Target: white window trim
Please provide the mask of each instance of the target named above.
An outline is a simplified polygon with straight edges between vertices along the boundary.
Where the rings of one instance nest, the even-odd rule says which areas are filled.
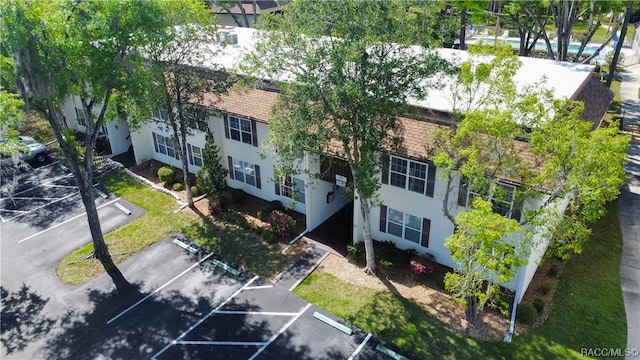
[[[76,106],[75,110],[76,114],[76,120],[79,125],[87,127],[85,112],[82,108],[77,108]]]
[[[388,207],[386,217],[387,225],[387,233],[393,236],[395,236],[411,242],[419,244],[421,243],[423,228],[423,218],[395,209]],[[406,232],[407,228],[414,231],[418,231],[418,236],[417,241],[410,240],[406,236]],[[410,216],[418,219],[419,226],[419,230],[408,225],[407,217]],[[394,234],[389,231],[389,225],[391,224],[396,225],[401,227],[402,231],[401,236]],[[403,223],[399,223],[392,220],[391,213],[393,211],[398,212],[402,214]]]
[[[204,162],[203,156],[202,154],[203,148],[189,144],[190,149],[190,153],[191,163],[194,166],[199,167],[203,166]],[[196,156],[196,151],[193,149],[195,148],[199,149],[199,154],[200,155]],[[196,161],[198,159],[200,163],[199,166]]]
[[[425,194],[427,189],[427,185],[429,168],[427,164],[422,162],[415,161],[405,158],[397,156],[391,155],[390,154],[388,170],[389,172],[389,177],[388,181],[389,185],[418,193]],[[409,185],[411,177],[412,178],[423,182],[423,187],[421,192],[410,189]],[[392,169],[394,160],[395,159],[406,162],[406,168],[405,172],[399,172]],[[425,168],[424,177],[417,176],[411,173],[411,164]],[[399,186],[393,183],[393,174],[404,176],[404,186]]]
[[[495,196],[495,191],[491,190],[489,196],[486,201],[490,201],[493,205],[493,209],[495,213],[496,210],[495,203],[501,203],[508,206],[507,214],[510,219],[512,216],[515,203],[515,193],[517,189],[516,186],[500,182],[499,182],[491,186],[496,186],[496,185],[511,189],[511,201],[506,201],[505,199],[499,198]],[[470,186],[468,186],[467,195],[467,207],[469,207],[473,196],[483,196],[480,194],[472,191]]]
[[[231,115],[228,115],[229,138],[232,140],[238,141],[246,144],[253,145],[254,131],[251,120]],[[242,127],[243,122],[248,123],[250,131],[243,130]],[[233,136],[233,131],[237,131],[240,139],[235,139]],[[234,127],[232,124],[232,119],[237,120],[238,127]],[[244,137],[243,134],[247,134],[249,137],[249,142],[244,141]]]
[[[179,159],[179,154],[175,148],[175,141],[169,137],[152,131],[152,135],[154,138],[155,143],[156,141],[157,148],[156,152],[164,155],[170,157],[174,158]],[[169,149],[173,150],[174,155],[173,156],[169,154]],[[171,141],[171,146],[167,145],[167,140]],[[164,146],[164,152],[161,150]]]
[[[304,180],[293,176],[288,176],[286,177],[281,177],[279,185],[280,187],[280,194],[285,197],[290,198],[302,204],[306,203],[306,194],[305,187],[306,189],[306,184]],[[302,182],[302,188],[298,188],[296,180]]]
[[[247,162],[236,158],[232,158],[233,162],[233,169],[230,170],[233,171],[233,178],[236,180],[244,183],[251,186],[257,187],[257,179],[255,167],[256,165]],[[253,177],[253,184],[247,182],[247,177]],[[237,174],[242,174],[241,180]],[[237,164],[240,166],[236,167],[236,165]]]

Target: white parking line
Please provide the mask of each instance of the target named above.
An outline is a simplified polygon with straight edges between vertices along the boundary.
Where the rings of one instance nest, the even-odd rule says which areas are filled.
[[[255,276],[245,284],[224,301],[194,324],[180,335],[151,357],[152,360],[156,360],[158,356],[162,355],[164,352],[174,345],[178,344],[179,341],[187,335],[193,330],[209,318],[241,292],[258,278],[258,276]]]
[[[348,359],[349,360],[353,360],[355,357],[362,349],[371,337],[373,335],[370,333],[369,332],[363,341],[362,341],[352,354]]]
[[[86,215],[86,212],[83,212],[83,213],[73,217],[60,223],[41,231],[35,234],[29,236],[17,242],[21,243],[35,237],[44,233],[50,230],[60,226],[74,220],[78,218]],[[99,209],[120,200],[120,198],[116,198],[116,199],[104,204],[97,207],[96,209]]]
[[[239,315],[256,315],[277,316],[295,316],[299,313],[291,312],[271,312],[249,311],[218,311],[217,314]]]
[[[293,324],[311,305],[309,302],[296,316],[291,319],[277,332],[273,335],[272,336],[253,356],[249,358],[249,360],[253,360],[254,359],[260,354],[278,337],[287,330],[287,328]]]
[[[64,174],[66,175],[61,175],[53,178],[36,186],[33,186],[14,194],[14,196],[31,190],[40,187],[49,185],[55,181],[72,176],[71,174]],[[58,184],[52,184],[54,186]],[[62,186],[64,185],[59,185]]]
[[[252,346],[260,346],[265,344],[265,342],[243,342],[223,341],[177,341],[176,344],[181,345],[202,345],[225,346],[243,346],[247,345]]]
[[[273,288],[273,285],[271,284],[269,285],[265,285],[249,287],[245,288],[245,290],[253,290],[260,289]]]
[[[40,209],[71,197],[77,195],[79,195],[79,193],[75,193],[68,195],[61,198],[57,198],[57,200],[49,202],[49,203],[37,207],[24,213],[5,220],[5,221],[9,221],[25,215],[32,212],[36,211]]]
[[[117,315],[106,322],[106,324],[110,324],[132,309],[134,308],[164,288],[183,275],[188,272],[195,267],[199,265],[204,261],[213,255],[215,253],[210,253],[204,257],[199,261],[188,268],[164,284],[157,289],[123,311]]]

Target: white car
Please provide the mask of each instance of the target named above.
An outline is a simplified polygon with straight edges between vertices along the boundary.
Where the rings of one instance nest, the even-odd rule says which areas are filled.
[[[18,136],[18,139],[27,146],[29,150],[26,152],[21,152],[19,155],[19,159],[23,161],[36,163],[40,164],[44,163],[47,159],[48,155],[48,151],[45,145],[38,142],[33,138],[28,136]],[[0,154],[2,155],[1,161],[3,166],[13,165],[13,160],[11,155]]]

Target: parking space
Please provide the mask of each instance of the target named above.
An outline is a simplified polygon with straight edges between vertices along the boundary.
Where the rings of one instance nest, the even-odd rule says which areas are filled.
[[[214,264],[215,255],[202,251],[183,237],[176,235],[157,244],[166,253],[180,252],[185,256],[190,254],[188,247],[195,253],[191,256],[193,264],[159,286],[121,306],[106,322],[109,331],[120,333],[133,326],[145,328],[150,333],[164,333],[163,340],[144,338],[156,348],[148,353],[151,359],[335,359],[390,359],[386,354],[376,350],[379,340],[305,301],[282,287],[246,273],[235,276],[230,270],[225,272],[223,258]],[[186,247],[175,243],[177,237]],[[348,329],[348,334],[339,328]],[[166,328],[172,322],[170,331]]]

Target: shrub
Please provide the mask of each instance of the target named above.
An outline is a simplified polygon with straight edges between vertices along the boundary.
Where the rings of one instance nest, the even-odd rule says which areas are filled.
[[[290,216],[281,211],[277,210],[276,211],[272,211],[269,215],[268,221],[271,226],[272,231],[283,239],[284,239],[292,235],[292,231],[296,223],[294,219]]]
[[[239,226],[244,229],[248,229],[252,227],[251,226],[247,220],[241,215],[237,213],[233,212],[227,212],[223,215],[223,219],[228,222]]]
[[[241,189],[233,189],[231,193],[231,198],[234,204],[238,204],[239,205],[244,203],[246,199],[246,193]]]
[[[191,194],[196,197],[202,195],[198,186],[194,185],[195,186],[191,186]]]
[[[533,323],[536,319],[538,314],[536,308],[531,304],[526,303],[522,303],[518,305],[517,314],[517,320],[525,324],[529,324]]]
[[[172,188],[174,192],[175,191],[182,191],[184,188],[183,184],[178,182],[178,183],[173,184]]]
[[[550,267],[549,272],[549,276],[553,277],[557,277],[559,274],[559,267],[555,264],[554,264]]]
[[[389,268],[393,266],[393,262],[389,260],[385,259],[381,259],[380,262],[381,265],[385,267]]]
[[[365,252],[364,247],[364,243],[363,241],[359,241],[354,244],[347,245],[347,255],[355,259],[361,258],[364,254]]]
[[[409,260],[415,256],[419,255],[418,254],[418,251],[414,249],[410,248],[411,249],[407,249],[403,252],[405,252],[405,259],[408,260]]]
[[[211,213],[219,216],[226,212],[227,210],[227,206],[226,201],[224,197],[219,195],[220,194],[215,194],[209,198],[209,209]]]
[[[149,166],[149,169],[151,173],[155,176],[157,176],[158,169],[156,164],[152,162],[151,162]]]
[[[261,211],[257,211],[256,214],[257,218],[261,220],[263,220],[263,212]]]
[[[540,288],[541,292],[546,295],[547,294],[552,290],[552,284],[550,283],[543,283]]]
[[[275,200],[269,202],[267,207],[266,212],[270,214],[271,213],[274,211],[280,211],[284,210],[284,208],[281,202],[277,200]]]
[[[263,239],[268,243],[273,243],[277,242],[278,238],[278,236],[272,231],[267,229],[263,229],[260,234]]]
[[[173,168],[164,166],[158,169],[157,174],[159,179],[163,182],[167,183],[171,183],[174,181],[175,177],[175,171]]]
[[[546,305],[546,301],[544,299],[540,298],[535,298],[532,303],[534,308],[536,309],[538,314],[542,313]]]
[[[410,261],[410,268],[412,273],[416,275],[431,274],[433,274],[434,270],[434,269],[433,265],[429,264],[424,264],[418,261]]]

